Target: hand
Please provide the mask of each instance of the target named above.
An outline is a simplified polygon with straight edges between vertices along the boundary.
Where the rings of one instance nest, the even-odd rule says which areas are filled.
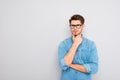
[[[80,34],[76,36],[74,35],[72,35],[73,43],[78,46],[81,44],[82,40],[82,38]]]

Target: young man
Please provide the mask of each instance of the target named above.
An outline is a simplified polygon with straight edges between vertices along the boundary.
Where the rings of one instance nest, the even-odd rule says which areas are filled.
[[[66,39],[60,43],[58,50],[58,58],[59,64],[62,70],[61,75],[61,76],[60,80],[91,80],[91,75],[92,73],[96,73],[98,70],[98,56],[96,47],[94,42],[86,38],[82,35],[82,32],[84,28],[84,21],[85,21],[83,17],[83,16],[76,14],[71,17],[69,21],[70,25],[71,32],[72,36]]]

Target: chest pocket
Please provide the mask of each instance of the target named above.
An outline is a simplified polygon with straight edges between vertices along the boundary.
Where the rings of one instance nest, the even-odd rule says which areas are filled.
[[[78,59],[77,59],[79,64],[83,64],[88,62],[89,58],[90,52],[88,48],[80,48],[82,49],[78,49],[76,53],[76,55]]]

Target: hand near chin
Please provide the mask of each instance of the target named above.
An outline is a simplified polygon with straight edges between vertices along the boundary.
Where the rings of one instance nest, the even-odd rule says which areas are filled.
[[[82,40],[81,34],[77,34],[79,35],[72,35],[73,43],[74,44],[78,46],[81,44]]]

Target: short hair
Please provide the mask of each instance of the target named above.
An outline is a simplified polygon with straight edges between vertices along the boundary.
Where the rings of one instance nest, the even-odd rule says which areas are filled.
[[[71,21],[74,20],[80,20],[83,25],[85,21],[83,16],[79,15],[80,14],[77,14],[73,15],[69,20],[70,25],[71,23]]]

